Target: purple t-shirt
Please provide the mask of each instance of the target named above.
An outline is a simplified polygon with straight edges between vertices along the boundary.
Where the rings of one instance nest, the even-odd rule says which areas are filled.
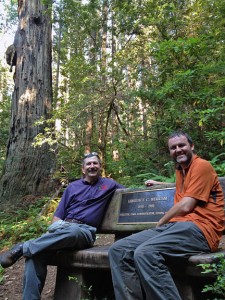
[[[119,188],[124,188],[124,187],[112,179],[99,177],[98,181],[92,185],[87,182],[83,179],[76,180],[69,185],[64,192],[61,200],[55,212],[54,216],[55,216],[63,220],[67,218],[72,219],[74,218],[94,227],[98,227],[102,220],[107,205],[111,199],[115,190]]]

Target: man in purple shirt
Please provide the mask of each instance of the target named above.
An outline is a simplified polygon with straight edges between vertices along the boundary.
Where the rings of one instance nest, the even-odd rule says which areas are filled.
[[[95,241],[95,235],[97,228],[100,224],[107,206],[115,190],[124,187],[113,180],[108,178],[103,178],[100,176],[101,170],[101,161],[97,153],[93,152],[85,156],[82,165],[83,178],[73,182],[67,187],[57,208],[54,215],[52,224],[48,227],[48,232],[36,239],[27,241],[23,243],[18,244],[11,249],[0,256],[0,263],[3,268],[11,267],[22,255],[26,258],[25,267],[23,293],[23,300],[41,299],[41,293],[44,286],[45,280],[47,273],[47,262],[49,257],[55,252],[59,250],[78,250],[92,247]]]

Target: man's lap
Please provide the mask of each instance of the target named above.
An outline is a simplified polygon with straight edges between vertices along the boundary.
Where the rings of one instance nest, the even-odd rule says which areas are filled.
[[[153,250],[168,253],[180,252],[181,253],[187,253],[191,255],[201,252],[210,252],[207,242],[204,236],[198,227],[194,223],[190,222],[179,222],[175,223],[169,223],[156,228],[151,229],[140,232],[132,235],[116,242],[116,244],[111,248],[122,249],[126,249],[129,251],[135,251],[141,250],[141,252]]]

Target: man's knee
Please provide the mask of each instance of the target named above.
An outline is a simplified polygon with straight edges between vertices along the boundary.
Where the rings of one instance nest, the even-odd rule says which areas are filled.
[[[154,261],[155,260],[157,255],[157,251],[153,248],[155,247],[151,245],[146,246],[144,245],[139,245],[141,246],[137,247],[134,253],[134,262],[138,264],[146,260],[150,261]]]
[[[119,248],[120,248],[119,244],[120,243],[116,242],[112,244],[109,249],[109,257],[113,257],[115,252],[116,253],[117,253]]]
[[[126,249],[125,243],[123,239],[119,240],[112,244],[109,249],[109,258],[114,258],[118,256],[121,256],[123,252],[124,254],[124,249]]]

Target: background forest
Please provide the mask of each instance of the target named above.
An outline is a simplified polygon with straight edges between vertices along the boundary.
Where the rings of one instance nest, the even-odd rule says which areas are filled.
[[[112,178],[127,186],[142,186],[146,178],[174,181],[173,163],[169,159],[166,142],[168,134],[172,131],[182,129],[192,136],[197,154],[212,162],[220,177],[225,175],[225,10],[225,2],[221,0],[165,1],[157,0],[94,0],[80,1],[68,0],[48,1],[44,0],[43,7],[51,7],[53,56],[52,65],[52,78],[53,100],[51,113],[46,122],[41,117],[35,121],[34,126],[41,126],[45,129],[33,136],[32,147],[41,147],[48,142],[50,152],[54,154],[55,163],[51,178],[62,181],[80,177],[80,160],[84,153],[97,150],[104,162],[103,174]],[[10,67],[1,60],[0,87],[0,166],[4,175],[7,171],[5,165],[7,140],[9,140],[9,126],[13,111],[11,107],[12,81],[13,73],[8,72]],[[10,5],[4,7],[8,13],[7,18],[1,26],[2,31],[7,30],[10,24],[17,23],[17,1],[10,1]],[[23,196],[32,192],[24,190]]]

